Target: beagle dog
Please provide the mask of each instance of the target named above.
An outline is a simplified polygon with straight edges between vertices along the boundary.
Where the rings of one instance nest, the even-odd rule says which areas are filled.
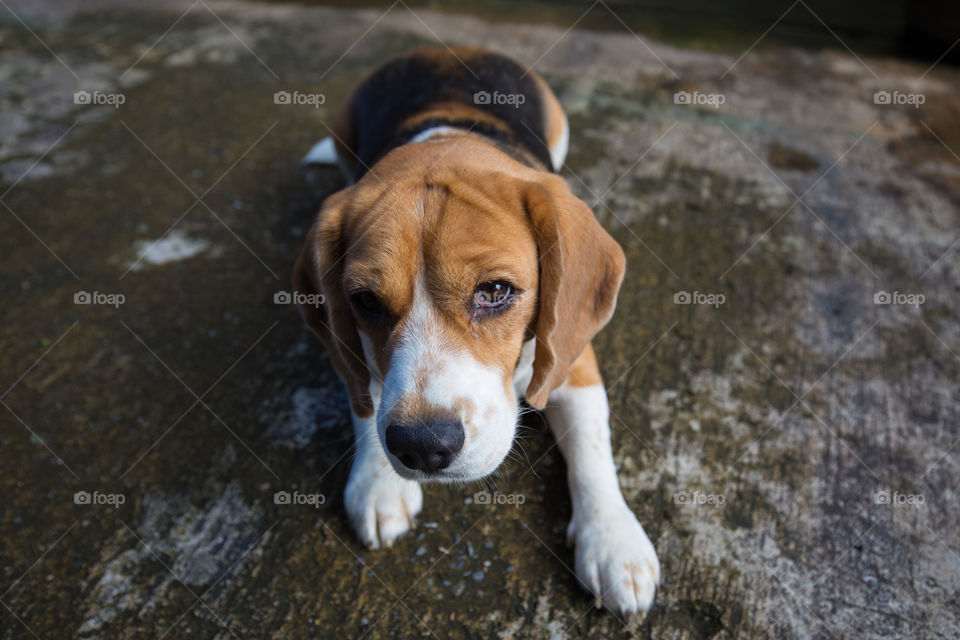
[[[612,316],[626,264],[623,250],[555,172],[563,165],[568,143],[568,121],[555,95],[539,75],[500,55],[477,48],[423,48],[391,60],[363,79],[343,108],[332,130],[334,141],[322,141],[305,160],[337,160],[352,185],[326,198],[292,274],[299,301],[322,294],[323,305],[300,304],[303,320],[322,341],[351,398],[356,450],[344,494],[347,516],[363,542],[371,548],[387,546],[411,528],[422,505],[422,482],[466,483],[494,473],[510,451],[518,422],[520,398],[545,413],[567,465],[573,512],[566,535],[575,548],[575,570],[580,583],[608,608],[621,613],[646,612],[653,602],[660,571],[655,549],[621,494],[611,447],[608,401],[590,341]]]

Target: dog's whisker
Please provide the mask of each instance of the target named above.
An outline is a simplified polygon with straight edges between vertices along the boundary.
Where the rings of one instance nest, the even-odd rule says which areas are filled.
[[[522,445],[522,443],[518,442],[518,448],[523,456],[523,460],[526,464],[529,469],[531,474],[538,479],[542,479],[540,475],[536,471],[527,454],[526,451]]]

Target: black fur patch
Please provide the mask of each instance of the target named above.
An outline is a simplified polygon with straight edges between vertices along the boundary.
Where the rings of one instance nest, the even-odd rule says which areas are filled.
[[[548,168],[552,167],[549,150],[544,141],[546,137],[541,96],[538,85],[523,68],[508,58],[490,53],[471,56],[464,64],[444,62],[441,70],[439,62],[429,56],[413,54],[388,63],[372,74],[354,95],[350,107],[352,119],[355,150],[361,162],[356,179],[390,150],[404,143],[421,131],[434,126],[444,125],[470,129],[504,143],[520,146],[530,152]],[[485,110],[505,124],[503,128],[461,117],[454,120],[430,119],[428,127],[422,122],[415,130],[401,131],[399,126],[407,119],[440,102],[457,102]]]

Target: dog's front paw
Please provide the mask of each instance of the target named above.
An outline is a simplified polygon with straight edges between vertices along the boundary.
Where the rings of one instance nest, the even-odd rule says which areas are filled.
[[[646,613],[652,604],[660,579],[660,569],[656,552],[644,530],[627,506],[623,505],[610,512],[600,513],[591,513],[572,519],[567,531],[568,542],[575,544],[575,564],[577,576],[582,585],[611,610],[623,614]]]
[[[365,545],[374,549],[389,545],[414,526],[414,518],[422,509],[422,492],[419,483],[402,478],[395,473],[386,460],[365,459],[358,457],[351,468],[344,495],[346,511],[355,531]]]

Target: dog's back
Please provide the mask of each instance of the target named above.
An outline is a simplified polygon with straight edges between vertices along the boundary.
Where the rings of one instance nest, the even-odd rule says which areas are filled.
[[[556,98],[543,80],[535,73],[500,55],[477,48],[422,48],[392,60],[374,71],[362,81],[342,110],[335,131],[337,152],[350,177],[357,180],[391,149],[404,144],[423,140],[449,129],[466,130],[489,139],[504,152],[527,165],[554,171],[562,164],[568,137],[566,119]]]

